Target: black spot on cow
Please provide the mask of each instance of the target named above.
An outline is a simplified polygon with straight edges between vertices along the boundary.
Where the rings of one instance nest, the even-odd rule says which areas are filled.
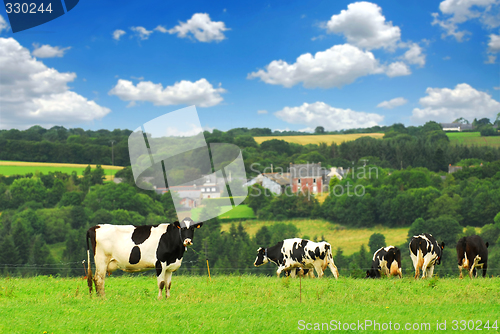
[[[129,259],[129,263],[133,265],[139,263],[139,262],[141,258],[141,252],[139,247],[138,246],[134,246],[131,251]]]
[[[92,247],[94,256],[95,256],[96,246],[96,229],[101,228],[99,227],[101,226],[97,225],[92,227],[87,231],[87,249],[91,249],[89,247],[89,240],[90,240]]]
[[[177,227],[174,225],[168,225],[167,230],[161,237],[157,250],[157,259],[162,262],[165,262],[167,266],[181,259],[183,256],[185,249],[181,242],[181,239]]]
[[[157,277],[161,274],[162,270],[161,262],[158,259],[155,264],[156,273]]]
[[[136,226],[132,234],[132,241],[137,245],[141,244],[146,240],[148,239],[151,234],[151,228],[154,226],[150,225],[147,225],[143,226]]]

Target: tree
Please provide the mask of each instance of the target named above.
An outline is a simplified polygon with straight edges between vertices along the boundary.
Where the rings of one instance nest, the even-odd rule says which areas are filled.
[[[460,117],[453,121],[453,123],[469,124],[470,124],[469,121],[462,117]]]
[[[324,134],[325,132],[325,130],[323,126],[318,126],[316,127],[314,132],[317,134]]]
[[[100,166],[102,165],[97,165],[95,169],[91,171],[91,184],[94,185],[98,184],[102,185],[105,178],[105,174],[104,169]]]
[[[9,189],[12,200],[11,201],[11,207],[17,208],[26,202],[33,201],[43,203],[46,198],[46,189],[40,179],[34,178],[22,178],[14,181]]]
[[[379,249],[386,246],[385,236],[383,234],[377,233],[373,233],[370,237],[368,245],[371,254],[373,254]]]

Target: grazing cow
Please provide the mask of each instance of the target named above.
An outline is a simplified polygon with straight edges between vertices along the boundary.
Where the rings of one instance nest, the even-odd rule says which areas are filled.
[[[96,291],[100,296],[105,296],[104,283],[106,272],[110,273],[118,269],[128,272],[138,272],[156,269],[157,280],[159,291],[158,298],[161,299],[164,286],[166,291],[166,298],[170,297],[171,279],[172,275],[181,265],[184,253],[188,246],[192,245],[195,228],[200,228],[203,223],[194,223],[190,218],[186,218],[180,223],[138,226],[128,225],[114,225],[104,224],[91,227],[87,232],[88,278],[89,293],[92,293],[92,281],[94,281]],[[90,261],[89,239],[92,245],[96,270],[94,278],[92,276]]]
[[[489,244],[484,242],[481,237],[475,235],[467,237],[463,237],[458,241],[457,246],[458,266],[460,273],[460,278],[462,278],[462,269],[466,269],[469,273],[469,277],[472,278],[473,274],[477,278],[477,273],[476,268],[482,268],[483,272],[483,277],[486,277],[488,254],[488,249]]]
[[[384,247],[379,249],[374,253],[372,265],[371,269],[367,271],[367,277],[374,278],[379,278],[383,275],[390,276],[398,276],[402,279],[401,262],[401,254],[400,250],[396,247],[392,246]]]
[[[318,277],[322,277],[325,270],[328,266],[337,280],[338,276],[338,270],[334,263],[330,244],[326,242],[320,242],[318,243],[303,239],[297,238],[292,239],[288,239],[279,242],[274,246],[267,248],[259,248],[257,257],[254,263],[255,266],[260,266],[270,261],[278,265],[277,276],[279,277],[282,271],[292,271],[296,268],[310,269],[315,268]]]
[[[445,244],[443,241],[440,246],[431,234],[425,233],[417,236],[413,236],[409,244],[410,254],[415,270],[415,279],[418,278],[420,267],[422,270],[422,278],[428,277],[432,277],[435,265],[440,265],[441,259]]]

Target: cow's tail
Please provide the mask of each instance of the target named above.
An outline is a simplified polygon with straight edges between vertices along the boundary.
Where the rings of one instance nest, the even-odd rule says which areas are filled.
[[[89,289],[89,293],[92,294],[93,284],[93,275],[91,267],[90,255],[90,251],[89,242],[90,238],[92,237],[90,231],[91,231],[90,228],[87,232],[86,236],[87,250],[87,261],[88,265],[87,276],[87,281]],[[95,238],[95,233],[93,237]]]
[[[327,243],[326,248],[327,253],[327,257],[328,265],[333,274],[336,280],[337,278],[338,280],[339,274],[337,267],[335,266],[333,258],[331,245]]]

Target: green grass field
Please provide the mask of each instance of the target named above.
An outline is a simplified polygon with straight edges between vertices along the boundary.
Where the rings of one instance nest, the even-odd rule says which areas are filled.
[[[431,329],[426,332],[437,332],[437,323],[447,323],[444,333],[460,331],[461,321],[475,329],[481,323],[482,332],[497,333],[491,326],[500,322],[500,279],[442,279],[436,278],[417,281],[411,278],[370,280],[345,278],[341,277],[336,281],[328,271],[328,276],[321,279],[299,279],[247,276],[214,276],[210,282],[207,277],[173,276],[170,300],[157,300],[156,279],[154,275],[130,277],[107,277],[106,282],[107,298],[89,297],[86,281],[79,278],[56,278],[41,276],[33,278],[0,278],[0,332],[5,333],[281,333],[296,332],[307,327],[313,330],[316,322],[325,331],[339,325],[356,323],[354,329],[348,332],[358,332],[358,320],[366,333],[381,333],[384,325],[399,326],[402,332],[407,325]],[[483,329],[487,320],[491,330]],[[381,330],[374,328],[374,322],[378,322]],[[365,326],[370,320],[373,325]]]
[[[241,204],[230,210],[218,216],[221,220],[227,219],[251,219],[256,217],[252,209],[246,205]],[[191,218],[197,221],[201,212],[203,208],[199,207],[192,210],[191,213]],[[222,206],[221,209],[225,210],[230,208],[230,206]]]
[[[355,140],[361,137],[367,136],[376,138],[381,139],[384,135],[384,133],[371,133],[367,134],[350,134],[328,135],[315,135],[293,136],[276,136],[254,137],[255,141],[259,144],[263,143],[262,142],[274,139],[283,140],[292,143],[300,144],[300,145],[325,143],[330,144],[334,142],[338,144],[349,141]]]
[[[446,133],[452,144],[459,144],[469,146],[491,146],[496,148],[500,147],[500,136],[492,137],[481,137],[479,132],[449,132]]]
[[[0,161],[0,174],[5,176],[16,175],[24,175],[28,173],[33,173],[40,172],[46,174],[58,171],[69,174],[75,171],[81,176],[87,165],[80,164],[73,164],[51,163],[38,163],[26,162],[4,161]],[[108,180],[120,170],[124,167],[116,166],[109,166],[103,165],[102,167]],[[91,165],[92,169],[96,167],[95,165]]]
[[[378,227],[358,229],[349,229],[336,224],[332,224],[327,221],[318,219],[319,220],[306,219],[308,220],[274,221],[248,220],[241,223],[252,238],[263,225],[269,226],[277,223],[294,224],[300,231],[300,237],[307,236],[312,239],[324,240],[332,244],[334,252],[340,246],[343,250],[345,255],[350,255],[358,251],[363,244],[367,247],[370,236],[374,233],[380,233],[385,236],[387,245],[399,245],[406,242],[409,228],[391,228],[379,226]],[[222,231],[229,231],[231,223],[222,223]]]

